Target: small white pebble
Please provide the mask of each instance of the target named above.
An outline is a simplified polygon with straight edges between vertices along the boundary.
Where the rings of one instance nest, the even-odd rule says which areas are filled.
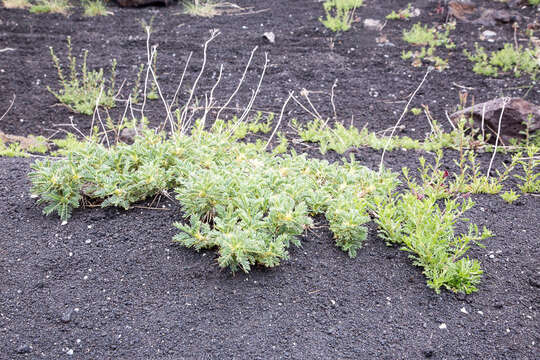
[[[439,330],[440,329],[442,330],[447,329],[447,325],[445,323],[441,323],[439,326]]]
[[[463,313],[466,314],[468,314],[468,312],[465,307],[463,307],[459,310]]]

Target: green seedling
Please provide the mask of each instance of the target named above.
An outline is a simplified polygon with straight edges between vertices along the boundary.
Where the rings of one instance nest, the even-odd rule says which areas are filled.
[[[66,15],[71,7],[68,0],[39,0],[29,8],[30,13],[38,13],[36,14],[45,13],[57,13],[61,14]]]
[[[445,24],[440,32],[436,27],[430,28],[426,25],[422,26],[420,23],[416,23],[410,30],[403,30],[403,40],[413,45],[422,46],[422,48],[418,51],[403,51],[401,56],[403,60],[414,59],[413,66],[421,66],[424,59],[432,63],[437,70],[442,70],[448,67],[448,61],[443,59],[440,57],[435,55],[436,48],[443,46],[448,49],[452,49],[455,48],[455,44],[449,38],[450,31],[455,28],[455,24],[451,23]]]
[[[386,16],[386,19],[391,20],[408,20],[412,15],[411,11],[412,9],[412,5],[410,2],[405,9],[402,9],[397,12],[396,13],[393,9],[390,14]]]
[[[62,67],[59,58],[56,56],[52,47],[50,47],[50,53],[58,74],[59,82],[62,87],[58,92],[54,91],[48,86],[48,90],[61,102],[76,112],[88,115],[92,115],[97,105],[110,108],[115,106],[114,92],[116,68],[116,60],[112,60],[111,71],[111,76],[107,85],[103,69],[89,71],[87,67],[87,62],[88,50],[84,51],[81,72],[80,76],[78,73],[76,57],[72,55],[71,37],[67,37],[67,43],[69,68],[70,72],[69,79],[64,76]]]
[[[500,194],[501,198],[509,204],[511,204],[517,200],[520,196],[520,195],[516,193],[512,190],[511,190]]]
[[[411,111],[412,114],[416,116],[420,115],[422,113],[422,109],[418,108],[412,108]]]
[[[540,148],[534,145],[530,145],[526,150],[527,156],[526,158],[519,157],[517,161],[521,166],[523,171],[523,175],[514,175],[514,177],[522,181],[522,184],[518,185],[520,190],[524,193],[540,193],[540,172],[537,170],[540,166],[540,159],[538,155]]]
[[[362,6],[364,0],[327,0],[323,5],[325,12],[325,18],[319,18],[324,26],[335,32],[340,31],[346,31],[350,29],[354,18],[354,13],[356,8]]]
[[[83,6],[84,10],[83,14],[88,17],[101,16],[106,16],[110,14],[107,10],[105,3],[101,0],[85,0],[81,2],[81,4]]]

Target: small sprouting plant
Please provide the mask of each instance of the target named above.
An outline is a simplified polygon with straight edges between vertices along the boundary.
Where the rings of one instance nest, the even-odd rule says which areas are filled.
[[[386,19],[391,20],[408,20],[412,15],[411,11],[412,7],[412,3],[409,3],[405,9],[401,9],[397,12],[396,13],[393,9],[390,14],[386,16]]]
[[[139,96],[142,76],[145,66],[144,64],[140,64],[139,69],[138,67],[137,77],[134,84],[131,94],[131,99],[132,103],[136,104],[139,103]]]
[[[520,196],[520,195],[516,193],[512,190],[511,190],[500,194],[500,197],[505,201],[510,204],[511,204],[517,200]]]
[[[349,30],[354,19],[354,13],[356,8],[362,6],[364,0],[327,0],[323,5],[325,12],[325,18],[319,18],[324,26],[335,32],[340,31],[345,31]]]
[[[474,63],[473,70],[475,73],[486,76],[495,77],[499,76],[499,72],[507,73],[512,72],[515,77],[519,77],[524,73],[529,74],[534,81],[537,75],[540,70],[540,66],[536,57],[535,51],[521,46],[517,48],[508,43],[504,45],[503,49],[488,54],[484,48],[475,43],[475,52],[474,54],[466,50],[464,52],[468,59]]]
[[[155,100],[159,98],[157,90],[157,85],[156,81],[153,77],[151,86],[150,91],[147,95],[147,99],[151,100]],[[157,80],[157,52],[157,48],[154,52],[152,62],[152,68],[156,78]]]
[[[68,0],[39,0],[29,8],[30,13],[58,13],[66,15],[71,7]]]
[[[527,154],[527,158],[519,158],[518,162],[521,166],[523,171],[523,175],[515,175],[513,176],[522,181],[523,183],[518,186],[521,191],[525,193],[540,193],[540,172],[537,171],[537,168],[540,167],[540,159],[538,155],[540,148],[534,145],[531,145],[526,148]]]
[[[88,115],[93,115],[96,105],[107,107],[115,107],[114,91],[116,68],[116,60],[112,60],[111,75],[107,86],[103,69],[89,71],[87,67],[87,62],[88,50],[84,51],[81,73],[80,76],[77,71],[77,59],[72,53],[71,38],[68,36],[67,41],[69,69],[70,70],[69,79],[64,76],[63,70],[58,57],[56,56],[52,47],[50,47],[50,53],[58,74],[59,82],[62,87],[58,92],[53,91],[49,86],[48,89],[60,102],[66,105],[76,112]]]
[[[533,6],[539,6],[540,4],[540,0],[528,0],[529,4]]]
[[[0,131],[0,156],[17,157],[28,157],[32,153],[37,153],[42,154],[48,151],[47,139],[42,136],[35,136],[31,135],[27,136],[18,136],[6,134]]]
[[[109,15],[109,13],[103,0],[86,0],[81,2],[82,5],[84,9],[84,16],[92,17],[97,16],[105,16]]]
[[[439,70],[442,70],[448,67],[448,61],[443,59],[440,57],[435,55],[435,51],[437,47],[443,46],[448,49],[452,49],[456,46],[449,38],[450,31],[455,28],[455,24],[451,23],[444,25],[443,30],[445,31],[438,31],[436,27],[430,28],[426,25],[422,26],[420,23],[416,23],[410,30],[403,30],[403,40],[411,44],[422,46],[420,50],[414,52],[410,50],[406,52],[404,50],[401,57],[405,60],[413,58],[413,66],[421,66],[424,59],[434,64],[434,67]]]
[[[399,194],[397,198],[387,197],[376,198],[376,223],[380,226],[379,235],[390,245],[399,245],[401,250],[409,252],[414,264],[423,268],[423,272],[427,279],[428,286],[439,293],[441,287],[456,292],[470,293],[477,290],[476,286],[479,282],[483,272],[478,261],[469,259],[466,253],[472,244],[481,245],[481,241],[493,235],[486,228],[481,233],[476,225],[470,224],[467,233],[456,236],[454,232],[454,228],[459,219],[463,220],[464,213],[472,207],[473,203],[471,199],[460,201],[453,199],[448,199],[441,205],[437,202],[437,198],[429,195],[422,196],[412,191]]]
[[[186,14],[193,16],[208,17],[210,18],[220,14],[218,7],[220,5],[218,2],[211,0],[189,0],[184,2],[184,10]]]
[[[333,150],[341,154],[353,147],[370,147],[374,149],[383,149],[388,145],[387,150],[404,149],[418,149],[428,151],[432,151],[444,148],[452,148],[457,149],[460,145],[460,140],[463,136],[465,142],[471,144],[476,143],[471,135],[464,135],[465,128],[457,128],[451,132],[444,132],[439,124],[435,120],[431,120],[433,131],[422,141],[405,136],[401,137],[395,136],[389,139],[389,136],[381,135],[375,132],[371,132],[365,127],[360,130],[354,126],[346,127],[340,123],[336,123],[334,127],[328,126],[324,120],[316,119],[305,125],[301,125],[294,121],[290,122],[297,131],[303,141],[318,143],[320,152],[324,154],[329,150]]]
[[[2,3],[3,6],[8,9],[24,9],[28,8],[32,6],[31,2],[28,0],[3,0]]]
[[[422,113],[422,109],[418,108],[414,107],[416,108],[412,108],[411,111],[411,113],[416,116],[420,115]]]
[[[448,49],[455,48],[455,44],[449,38],[450,31],[455,28],[455,24],[451,23],[444,25],[443,30],[445,31],[438,31],[436,27],[430,28],[426,25],[422,26],[420,23],[415,23],[410,30],[403,30],[403,40],[411,44],[433,47],[445,46]]]

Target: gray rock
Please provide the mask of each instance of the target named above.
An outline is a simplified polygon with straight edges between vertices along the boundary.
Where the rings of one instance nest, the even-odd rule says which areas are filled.
[[[275,42],[275,34],[272,32],[265,32],[262,37],[272,44],[276,43]]]
[[[382,23],[380,20],[372,19],[365,19],[363,22],[363,27],[369,30],[378,31],[382,28]]]
[[[32,350],[32,346],[28,344],[21,344],[16,350],[17,353],[20,354],[27,354],[31,352]]]
[[[72,320],[72,316],[73,310],[70,309],[66,311],[62,314],[61,320],[63,323],[67,323],[71,321]]]

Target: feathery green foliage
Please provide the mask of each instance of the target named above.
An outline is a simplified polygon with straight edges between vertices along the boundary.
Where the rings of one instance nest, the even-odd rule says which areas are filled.
[[[476,225],[470,224],[468,233],[455,236],[454,229],[457,222],[468,220],[462,218],[465,212],[473,206],[472,200],[468,199],[461,202],[455,199],[445,200],[444,205],[440,206],[434,196],[421,197],[411,192],[406,192],[393,199],[389,197],[377,199],[375,211],[377,214],[376,221],[380,228],[380,236],[390,245],[394,244],[400,246],[401,250],[409,252],[414,264],[423,268],[423,272],[428,280],[428,286],[439,293],[441,287],[456,292],[470,293],[477,290],[476,286],[480,281],[483,272],[478,261],[469,259],[465,254],[472,244],[476,244],[492,235],[486,228],[480,233]]]

